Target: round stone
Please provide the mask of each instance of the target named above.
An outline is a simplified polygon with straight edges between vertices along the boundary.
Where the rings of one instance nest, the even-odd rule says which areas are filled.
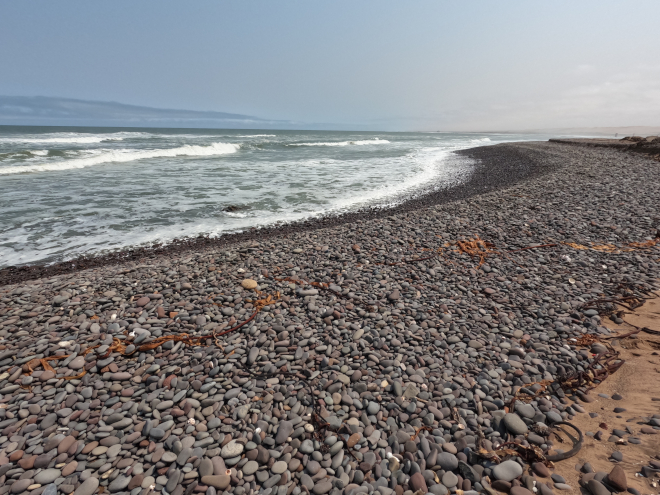
[[[437,454],[436,465],[440,466],[443,470],[448,471],[452,471],[458,467],[458,460],[456,456],[448,452],[441,452]]]
[[[119,492],[123,490],[127,487],[131,480],[131,476],[126,476],[120,475],[109,484],[108,488],[110,493],[114,493]]]
[[[287,463],[283,461],[276,461],[271,468],[271,471],[275,474],[280,474],[284,473],[287,469]]]
[[[165,433],[164,429],[158,428],[152,428],[149,433],[150,437],[156,440],[158,440],[164,437]]]
[[[256,461],[252,460],[250,460],[243,466],[242,471],[245,476],[248,476],[253,474],[259,469],[259,465]]]
[[[442,484],[448,488],[452,488],[456,486],[458,482],[458,478],[455,474],[450,471],[448,471],[443,475],[442,480]]]
[[[380,406],[377,402],[373,401],[371,401],[367,407],[367,412],[371,415],[376,415],[380,410]]]
[[[256,281],[252,279],[244,279],[241,284],[243,288],[250,290],[255,289],[256,289],[257,285],[258,285]]]
[[[74,495],[93,495],[96,491],[99,485],[99,479],[95,477],[89,477],[75,490]]]
[[[202,483],[213,487],[217,489],[224,490],[228,487],[231,480],[231,477],[228,475],[213,475],[211,476],[205,476],[201,478]]]
[[[136,305],[140,307],[146,306],[150,301],[150,298],[146,296],[143,296],[136,301]]]
[[[52,469],[46,469],[38,473],[34,477],[34,481],[39,484],[43,485],[51,483],[61,476],[61,469],[50,468]]]
[[[221,455],[224,459],[236,457],[241,455],[244,448],[243,444],[239,443],[233,439],[223,447],[222,446]]]
[[[303,454],[311,454],[314,450],[314,448],[312,440],[307,439],[302,442],[302,443],[299,449]]]
[[[78,370],[83,368],[85,364],[85,360],[84,356],[79,356],[75,358],[69,363],[68,367],[73,370]]]
[[[522,475],[523,471],[522,467],[517,462],[510,460],[501,463],[493,468],[492,471],[494,477],[499,480],[506,481],[511,481],[516,478]]]
[[[22,493],[27,490],[27,488],[33,484],[33,479],[22,479],[13,482],[10,489],[11,493],[16,494]]]
[[[516,435],[522,435],[528,432],[528,427],[520,417],[517,414],[509,413],[504,416],[504,423],[507,428],[507,430]]]

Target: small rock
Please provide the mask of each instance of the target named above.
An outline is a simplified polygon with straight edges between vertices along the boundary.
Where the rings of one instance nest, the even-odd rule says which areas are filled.
[[[99,479],[95,477],[89,477],[75,490],[74,495],[93,495],[96,491],[99,485]]]
[[[516,462],[512,460],[507,460],[492,468],[492,472],[494,477],[499,480],[507,481],[511,481],[516,478],[522,475],[523,471],[522,467]]]
[[[528,432],[528,428],[521,418],[516,414],[511,413],[507,413],[504,417],[503,421],[508,430],[515,435],[523,435]]]
[[[420,472],[416,472],[410,477],[409,484],[412,490],[416,492],[420,490],[424,493],[428,492],[426,481],[423,476]]]
[[[221,456],[226,459],[236,457],[243,453],[244,445],[234,440],[232,440],[224,446],[221,450]]]
[[[626,491],[628,487],[626,475],[624,469],[619,465],[615,465],[608,475],[607,478],[609,484],[616,488],[621,492]]]
[[[610,491],[601,483],[594,479],[590,479],[587,483],[587,489],[594,495],[611,495]]]
[[[224,490],[229,486],[231,479],[230,475],[213,475],[209,476],[201,477],[201,481],[203,484],[211,486],[217,489]]]

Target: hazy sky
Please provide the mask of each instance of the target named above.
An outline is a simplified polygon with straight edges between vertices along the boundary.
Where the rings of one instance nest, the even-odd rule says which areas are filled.
[[[146,106],[241,113],[272,119],[369,125],[375,128],[406,130],[490,130],[590,126],[660,125],[660,4],[657,0],[628,2],[614,1],[384,1],[216,1],[114,0],[110,2],[66,1],[0,2],[0,95],[52,96],[120,102]]]

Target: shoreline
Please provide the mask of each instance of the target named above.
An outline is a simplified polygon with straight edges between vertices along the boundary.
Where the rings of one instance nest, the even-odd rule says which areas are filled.
[[[660,426],[655,390],[625,386],[640,366],[624,361],[635,347],[644,358],[657,355],[657,319],[626,316],[660,291],[660,236],[658,164],[643,157],[607,149],[547,143],[516,143],[469,151],[483,163],[484,181],[496,170],[504,185],[514,173],[536,175],[511,186],[427,207],[310,230],[302,230],[242,244],[179,252],[0,286],[0,486],[14,494],[73,493],[204,495],[383,495],[508,493],[550,495],[583,487],[596,494],[634,487],[650,492],[660,466],[656,457]],[[582,450],[552,434],[559,422],[579,428]],[[650,326],[616,339],[622,324]],[[597,400],[605,408],[587,419]],[[579,458],[582,473],[578,479],[573,468]]]
[[[477,147],[453,152],[475,161],[474,168],[468,180],[460,185],[449,188],[435,190],[404,200],[395,206],[366,208],[337,215],[331,215],[278,225],[251,229],[243,232],[231,233],[213,237],[203,235],[181,239],[174,239],[166,244],[158,244],[148,247],[128,247],[105,254],[78,257],[71,260],[58,262],[52,264],[36,263],[0,268],[0,286],[24,282],[30,280],[77,272],[82,270],[165,256],[211,248],[219,248],[301,232],[307,232],[358,221],[385,217],[460,200],[508,187],[551,171],[555,167],[527,161],[531,159],[509,143]]]

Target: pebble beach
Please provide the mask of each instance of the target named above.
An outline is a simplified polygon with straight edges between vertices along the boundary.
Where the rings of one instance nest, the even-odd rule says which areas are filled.
[[[82,263],[4,272],[0,289],[0,494],[256,495],[347,494],[397,495],[503,493],[522,495],[580,492],[553,471],[550,459],[568,451],[551,433],[553,426],[584,414],[595,393],[587,383],[569,389],[551,385],[591,369],[604,370],[602,357],[615,349],[606,342],[619,318],[608,299],[652,297],[660,289],[659,188],[657,160],[617,149],[528,141],[458,151],[478,164],[469,182],[451,190],[432,192],[389,210],[374,210],[227,237],[214,242],[194,243]],[[582,488],[595,495],[619,492],[658,493],[648,482],[646,491],[632,487],[631,474],[613,462],[611,471],[596,471],[580,460]],[[626,443],[647,445],[660,431],[660,400],[656,411],[625,425],[610,425],[609,434]],[[651,458],[640,470],[645,481],[658,476],[660,460]]]

